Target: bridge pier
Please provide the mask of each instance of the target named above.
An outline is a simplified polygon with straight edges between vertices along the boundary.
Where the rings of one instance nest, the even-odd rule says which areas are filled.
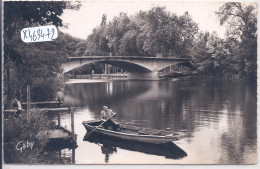
[[[159,80],[159,73],[158,71],[154,71],[152,72],[148,72],[144,73],[142,72],[138,72],[132,73],[134,72],[129,72],[127,78],[130,79],[136,79],[151,80]]]

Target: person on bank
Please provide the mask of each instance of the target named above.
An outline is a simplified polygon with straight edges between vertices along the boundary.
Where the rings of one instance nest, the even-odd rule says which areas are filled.
[[[112,110],[108,108],[108,105],[104,105],[103,108],[103,110],[101,112],[101,117],[100,115],[101,121],[106,121],[103,125],[105,129],[111,130],[115,130],[117,125],[118,124],[114,122],[111,117],[113,116],[114,117],[116,116],[116,112],[115,114]],[[108,120],[106,119],[111,118]]]

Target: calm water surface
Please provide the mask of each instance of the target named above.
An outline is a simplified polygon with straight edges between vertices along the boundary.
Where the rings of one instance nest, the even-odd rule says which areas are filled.
[[[78,135],[77,140],[78,147],[75,151],[75,164],[98,164],[102,163],[143,164],[248,164],[257,162],[257,135],[256,129],[257,125],[256,102],[256,87],[249,82],[245,81],[217,80],[199,80],[177,81],[131,81],[124,80],[120,81],[114,81],[83,83],[71,83],[67,84],[68,90],[65,99],[66,104],[72,104],[76,107],[75,114],[75,133]],[[86,131],[81,121],[99,119],[101,109],[104,104],[108,104],[113,111],[117,113],[115,120],[121,123],[132,124],[138,126],[164,130],[168,128],[172,131],[184,133],[187,137],[173,143],[186,152],[188,156],[178,159],[169,159],[163,156],[151,155],[142,152],[134,151],[116,147],[106,149],[105,145],[83,141]],[[70,114],[63,113],[61,123],[65,126],[70,126]],[[70,150],[62,150],[61,155],[68,156],[72,154]]]

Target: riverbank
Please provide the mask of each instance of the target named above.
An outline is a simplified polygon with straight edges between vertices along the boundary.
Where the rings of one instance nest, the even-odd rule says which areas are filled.
[[[90,75],[92,74],[88,75],[75,75],[74,78],[68,79],[66,83],[73,83],[78,80],[82,82],[83,83],[87,80],[88,83],[94,83],[110,81],[119,80],[131,80],[127,78],[127,74],[96,74]],[[187,75],[178,74],[170,75],[172,74],[166,75],[161,75],[163,74],[159,75],[159,79],[149,79],[152,80],[166,80],[170,79],[177,80],[198,79],[205,80],[245,80],[256,81],[256,80],[244,77],[245,78],[242,78],[236,75],[231,77],[216,77],[203,75],[193,74],[185,74]],[[137,79],[139,80],[150,80],[148,79]],[[137,80],[136,79],[132,79],[135,80]]]

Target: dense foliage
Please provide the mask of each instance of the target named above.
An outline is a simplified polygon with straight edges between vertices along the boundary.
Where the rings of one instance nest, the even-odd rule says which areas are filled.
[[[257,12],[256,7],[257,7],[256,3],[244,3],[235,2],[231,3],[226,3],[221,7],[217,13],[220,19],[221,24],[224,24],[228,26],[227,35],[228,37],[237,41],[238,49],[234,53],[238,54],[239,75],[242,77],[247,77],[251,79],[256,79],[257,75],[257,37]]]
[[[201,77],[222,78],[250,79],[255,81],[257,76],[257,36],[256,32],[257,28],[256,7],[255,4],[249,4],[237,2],[233,2],[231,3],[226,3],[221,6],[218,12],[216,12],[220,19],[220,24],[224,24],[227,28],[226,35],[226,39],[220,39],[216,33],[209,34],[208,32],[199,34],[193,46],[193,50],[192,59],[197,68],[197,75]]]
[[[60,76],[61,70],[61,63],[69,56],[73,56],[75,53],[77,45],[80,41],[80,40],[63,33],[59,32],[59,37],[54,41],[50,42],[28,43],[23,42],[20,37],[20,32],[23,28],[50,24],[58,26],[62,26],[63,24],[60,16],[63,12],[64,9],[77,9],[81,6],[78,3],[74,4],[67,2],[30,2],[22,1],[18,2],[4,2],[4,69],[5,76],[4,77],[4,102],[7,109],[10,105],[10,101],[15,97],[21,100],[26,100],[26,86],[31,85],[31,101],[39,101],[50,100],[54,98],[57,90],[63,86],[62,79]]]
[[[80,40],[75,39],[68,35],[60,32],[59,36],[56,40],[51,42],[33,43],[26,43],[22,42],[18,36],[14,36],[12,40],[9,43],[8,47],[11,47],[11,50],[17,52],[17,53],[13,55],[21,57],[15,62],[9,59],[5,61],[5,68],[10,68],[10,80],[9,85],[12,89],[13,97],[17,97],[21,100],[25,100],[26,94],[26,86],[29,85],[31,86],[31,99],[34,101],[41,101],[53,99],[58,88],[62,88],[63,84],[61,76],[61,66],[62,62],[66,60],[69,56],[73,56],[76,50],[76,46]]]
[[[34,2],[22,1],[7,1],[5,2],[4,3],[4,30],[5,38],[9,38],[8,39],[12,38],[15,33],[16,32],[20,31],[26,25],[31,26],[36,24],[43,25],[51,24],[57,26],[64,26],[60,17],[63,12],[64,9],[69,9],[78,10],[82,4],[78,3],[74,3],[63,1],[48,1],[43,2],[39,1]]]
[[[5,147],[4,145],[5,154],[4,159],[6,163],[18,163],[31,164],[35,163],[44,162],[43,156],[38,155],[43,152],[43,149],[48,140],[49,131],[51,124],[50,120],[46,117],[45,113],[34,110],[32,110],[25,113],[20,114],[18,117],[14,116],[10,116],[6,121],[5,119],[4,128],[4,139]],[[22,141],[27,147],[27,142],[33,142],[33,146],[21,150],[22,143],[19,143]]]
[[[216,13],[220,19],[220,23],[228,27],[225,39],[220,38],[217,33],[201,32],[198,29],[198,25],[193,21],[191,16],[187,12],[180,16],[167,11],[164,7],[154,7],[148,11],[141,11],[131,17],[124,13],[119,13],[121,14],[108,23],[106,23],[106,15],[104,14],[101,21],[101,25],[95,28],[88,38],[86,43],[80,44],[87,49],[84,53],[79,53],[82,55],[118,55],[122,56],[126,55],[139,56],[154,56],[158,53],[163,53],[163,56],[186,57],[191,58],[191,62],[196,70],[193,73],[195,77],[204,78],[222,78],[251,79],[256,80],[257,37],[256,32],[257,28],[256,9],[256,5],[252,3],[247,3],[234,2],[230,3],[224,3]]]
[[[186,12],[183,16],[177,16],[176,14],[166,11],[164,7],[155,7],[148,11],[141,11],[135,15],[130,17],[125,13],[121,13],[106,25],[106,14],[102,18],[101,25],[93,30],[92,34],[87,39],[87,54],[92,55],[107,55],[111,53],[113,55],[130,55],[153,56],[157,53],[163,53],[168,55],[185,56],[189,56],[190,54],[189,46],[193,43],[194,37],[198,30],[197,24],[192,20],[190,15]]]

